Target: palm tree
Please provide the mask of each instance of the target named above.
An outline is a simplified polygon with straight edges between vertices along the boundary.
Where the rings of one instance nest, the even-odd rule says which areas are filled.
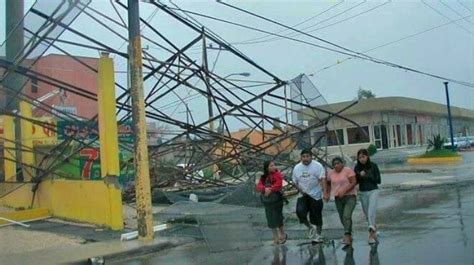
[[[369,89],[364,89],[360,87],[359,88],[357,93],[357,97],[360,101],[360,99],[369,98],[374,98],[377,96]]]

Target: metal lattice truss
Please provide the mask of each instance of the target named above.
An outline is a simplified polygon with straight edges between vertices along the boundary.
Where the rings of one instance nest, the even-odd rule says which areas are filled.
[[[301,76],[291,81],[284,81],[261,66],[204,26],[177,10],[152,0],[146,7],[174,22],[170,26],[182,36],[191,36],[189,41],[184,42],[169,30],[159,30],[165,25],[153,22],[148,18],[142,18],[143,64],[146,113],[147,121],[157,121],[162,129],[162,141],[150,147],[150,160],[159,160],[168,156],[178,156],[190,172],[206,170],[214,175],[218,172],[234,181],[252,178],[266,159],[273,159],[285,168],[292,166],[293,162],[289,157],[294,149],[318,147],[323,137],[311,139],[311,131],[318,128],[325,128],[331,118],[339,117],[359,126],[341,115],[342,110],[330,111],[316,107],[324,101],[318,91],[310,92],[311,100],[303,95],[294,96],[294,91],[301,90],[301,81],[308,77]],[[2,76],[2,93],[14,98],[25,100],[61,119],[68,119],[87,124],[96,124],[96,118],[86,119],[71,114],[51,111],[51,107],[27,96],[24,91],[10,86],[9,78],[23,78],[25,82],[34,77],[43,82],[81,96],[86,100],[97,101],[97,95],[84,89],[32,70],[35,60],[50,48],[70,56],[91,72],[97,70],[74,54],[77,49],[111,53],[117,65],[127,63],[127,29],[121,14],[126,14],[127,7],[124,1],[109,2],[115,12],[113,17],[89,6],[89,0],[68,1],[38,0],[25,17],[24,29],[27,40],[24,48],[14,61],[0,60],[0,67],[4,69]],[[40,166],[36,167],[36,182],[53,173],[58,166],[68,162],[68,158],[94,142],[86,141],[76,134],[50,151]],[[120,93],[117,99],[117,115],[122,123],[131,117],[130,94],[126,84],[117,79],[116,86]],[[100,29],[101,34],[73,29],[75,18],[87,19],[89,28]],[[230,74],[215,65],[219,59],[224,60],[226,65],[234,65],[247,72]],[[228,185],[229,181],[212,177],[198,179],[210,185]],[[174,176],[160,176],[159,186],[169,185]],[[302,115],[313,121],[304,125],[294,122]],[[113,37],[124,43],[116,49],[109,43]],[[2,111],[22,118],[7,106]],[[130,145],[121,142],[121,147],[131,151]],[[197,178],[197,174],[189,174],[190,178]]]

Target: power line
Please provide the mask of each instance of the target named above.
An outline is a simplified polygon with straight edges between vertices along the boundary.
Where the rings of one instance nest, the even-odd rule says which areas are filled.
[[[333,26],[347,21],[370,12],[383,6],[391,2],[387,1],[374,7],[344,19],[335,22],[331,24],[320,27],[309,31],[305,31],[305,33],[309,33],[313,32]],[[293,37],[302,35],[301,33],[297,33],[294,32],[289,34],[285,35]],[[328,20],[321,21],[321,23],[318,23],[310,27],[301,30],[305,30],[321,24]],[[271,39],[267,40],[267,41],[271,41],[281,39],[277,37]],[[365,3],[365,1],[361,3],[349,9],[349,10],[354,8],[364,3]],[[253,42],[248,44],[250,44],[261,43],[266,41],[260,41],[261,42]]]
[[[452,20],[446,23],[424,30],[418,32],[401,38],[396,40],[392,41],[386,43],[367,50],[363,51],[364,53],[376,50],[377,49],[391,45],[402,41],[411,38],[425,33],[445,26],[469,17],[472,17],[472,15],[469,15],[456,20]],[[315,72],[310,74],[316,74],[324,70],[326,70],[342,63],[346,61],[355,58],[353,57],[347,57],[341,61],[337,61],[336,63],[326,66]]]
[[[432,6],[427,3],[423,0],[421,0],[422,3],[440,15],[448,19],[449,20],[451,20],[451,18],[450,18],[438,10],[436,9]],[[461,25],[457,23],[454,24],[457,25],[457,26],[470,34],[472,34],[472,32]]]
[[[445,3],[441,0],[439,0],[441,4],[442,4],[452,11],[452,12],[456,13],[459,17],[463,17],[464,15],[460,13],[453,8],[449,5]]]
[[[229,7],[250,15],[272,23],[283,27],[294,31],[322,42],[336,47],[345,51],[355,53],[363,57],[367,57],[366,55],[360,54],[354,51],[329,41],[304,32],[300,30],[291,27],[284,24],[271,19],[257,14],[241,8],[219,1],[218,3],[222,4]]]
[[[151,20],[155,17],[158,12],[158,9],[155,9],[146,20],[147,22],[151,22]],[[123,47],[127,42],[128,44],[128,40],[125,40],[117,49],[118,51],[123,48]],[[142,25],[140,29],[142,32],[145,27],[147,25]],[[119,62],[117,65],[117,67],[121,66],[123,62]],[[110,3],[114,8],[115,10],[115,7],[112,1],[110,1]]]
[[[316,26],[321,24],[330,20],[346,13],[366,3],[367,1],[365,0],[345,10],[330,17],[319,22],[308,27],[303,28],[302,30],[305,30],[313,28]],[[293,32],[292,34],[294,34]]]
[[[472,12],[472,10],[459,0],[457,0],[458,3],[466,9],[471,12]]]
[[[397,68],[416,73],[451,82],[470,87],[474,87],[473,83],[466,82],[444,77],[419,70],[378,59],[359,52],[355,52],[341,46],[311,35],[292,28],[288,26],[283,24],[261,16],[248,11],[222,2],[218,2],[220,3],[243,12],[260,18],[290,29],[316,39],[321,40],[332,45],[336,45],[336,47],[342,47],[344,50],[356,53],[350,56],[359,58],[392,67]],[[318,45],[297,39],[292,38],[284,36],[284,38],[307,44],[324,49],[347,55],[349,53]],[[259,31],[263,31],[261,30],[237,23],[228,21],[221,19],[204,15],[209,18],[239,26]],[[203,15],[198,13],[192,12],[198,15]],[[274,34],[280,36],[282,35]]]
[[[369,9],[362,12],[356,14],[347,18],[336,22],[325,26],[314,29],[307,32],[309,33],[326,28],[327,28],[334,25],[339,24],[343,22],[347,21],[354,18],[368,13],[385,5],[391,3],[391,1],[390,0],[388,1],[383,3]]]
[[[353,57],[371,61],[375,63],[383,64],[391,67],[403,69],[403,70],[412,72],[451,82],[465,86],[474,87],[474,84],[467,82],[457,80],[425,72],[411,68],[380,60],[373,58],[362,57],[357,54],[352,54],[338,50],[316,44],[298,39],[293,38],[277,34],[267,31],[259,29],[242,24],[211,16],[187,10],[167,7],[168,6],[162,6],[162,8],[167,8],[173,10],[178,10],[182,12],[191,14],[202,17],[221,22],[255,31],[272,34],[290,40],[305,44],[341,54],[348,55]],[[157,4],[156,2],[153,3]]]
[[[215,68],[217,63],[222,50],[223,49],[219,49],[218,53],[213,63],[213,65],[210,72],[213,72]]]
[[[327,9],[307,19],[292,26],[295,27],[296,27],[305,23],[327,12],[343,3],[345,1],[341,1],[333,5]],[[231,43],[235,45],[238,44],[249,44],[259,40],[264,39],[273,35],[269,34],[266,34],[266,35],[259,37],[246,40],[239,42]],[[274,33],[282,33],[286,31],[288,31],[288,29],[284,29],[276,32]],[[345,12],[348,10],[344,11]]]
[[[306,41],[289,37],[282,35],[277,34],[267,31],[256,28],[242,24],[219,18],[187,10],[167,7],[166,8],[173,10],[178,10],[182,12],[191,14],[202,17],[221,22],[240,27],[259,32],[266,33],[284,38],[290,40],[298,42],[316,47],[327,50],[339,53],[348,55],[352,55],[352,54],[331,48],[323,46]],[[362,58],[364,57],[356,56]]]

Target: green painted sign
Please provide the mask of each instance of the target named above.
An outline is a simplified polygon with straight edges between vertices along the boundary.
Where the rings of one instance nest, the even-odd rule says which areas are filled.
[[[71,137],[77,137],[78,139],[89,140],[93,140],[99,138],[99,131],[97,123],[89,124],[91,123],[83,123],[75,121],[57,121],[57,130],[58,140],[63,140],[67,139]],[[119,142],[126,143],[133,143],[134,139],[133,129],[131,121],[127,121],[121,124],[118,124],[118,134]]]
[[[99,148],[90,147],[92,148],[83,148],[78,154],[69,159],[69,163],[66,163],[60,167],[57,171],[59,175],[63,176],[67,179],[84,180],[101,180],[100,161],[100,153]],[[119,159],[121,167],[119,179],[119,183],[123,183],[134,180],[134,169],[132,163],[127,162],[132,158],[132,154],[129,152],[119,152]]]

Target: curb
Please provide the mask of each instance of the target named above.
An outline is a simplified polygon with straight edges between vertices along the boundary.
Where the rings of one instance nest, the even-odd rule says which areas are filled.
[[[387,185],[381,188],[380,190],[391,191],[404,191],[421,189],[432,188],[446,187],[450,187],[458,185],[469,185],[474,184],[474,179],[469,179],[465,180],[459,180],[455,181],[441,182],[429,184],[420,184],[416,185],[402,184],[397,184]]]
[[[6,211],[1,211],[0,213],[0,217],[6,218],[15,221],[22,222],[26,222],[34,220],[43,219],[51,217],[51,213],[48,209],[44,208],[38,208],[34,209],[31,209]],[[6,225],[10,224],[10,223],[4,220],[0,220],[0,227]]]
[[[459,156],[455,157],[446,157],[426,158],[420,158],[412,157],[407,159],[407,162],[410,164],[447,164],[458,163],[463,161],[462,156]]]
[[[85,260],[81,260],[67,264],[73,264],[77,265],[86,264],[105,264],[111,262],[124,261],[128,259],[138,258],[137,257],[172,248],[191,243],[195,242],[195,240],[191,238],[175,238],[164,240],[160,242],[147,244],[145,243],[142,245],[132,249],[104,255],[102,256],[90,257]]]

